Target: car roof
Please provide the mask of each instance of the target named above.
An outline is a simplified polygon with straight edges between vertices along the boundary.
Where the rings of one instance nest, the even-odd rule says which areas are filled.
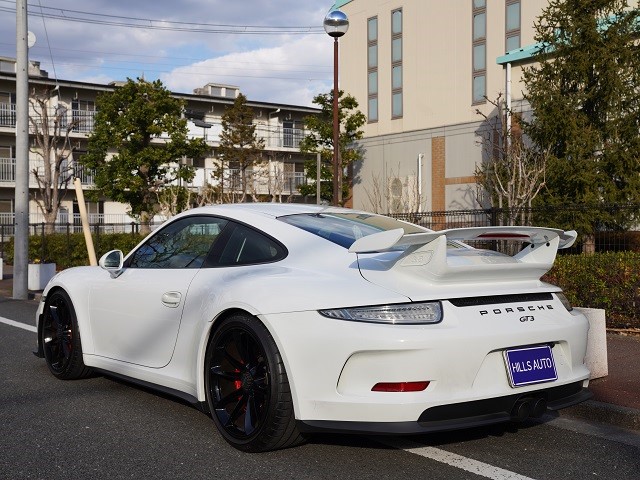
[[[187,211],[192,214],[197,213],[205,213],[222,215],[247,214],[260,214],[274,218],[287,215],[300,214],[312,214],[324,211],[329,211],[334,212],[338,211],[345,212],[353,212],[353,210],[333,206],[309,204],[273,203],[263,202],[265,203],[241,203],[212,205],[197,208]]]

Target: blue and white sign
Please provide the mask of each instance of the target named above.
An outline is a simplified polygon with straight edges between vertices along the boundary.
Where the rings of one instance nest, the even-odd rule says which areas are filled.
[[[550,345],[540,346],[506,350],[504,356],[510,383],[512,387],[516,387],[545,382],[555,381],[558,377]]]

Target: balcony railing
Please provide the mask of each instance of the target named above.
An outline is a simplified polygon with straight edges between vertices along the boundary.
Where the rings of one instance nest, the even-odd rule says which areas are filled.
[[[298,187],[306,183],[306,177],[304,172],[278,172],[256,171],[248,169],[246,172],[247,192],[254,192],[258,194],[299,194]],[[239,169],[225,169],[224,173],[223,186],[225,192],[233,191],[236,192],[241,192],[243,187],[241,172]],[[202,175],[197,174],[195,180],[189,185],[192,187],[202,187],[208,184],[213,185],[219,185],[219,179],[215,177],[215,169],[207,168],[202,170]]]
[[[82,133],[88,133],[92,132],[94,128],[94,123],[96,111],[72,110],[71,115],[71,119],[74,123],[72,131]]]
[[[304,172],[286,172],[284,175],[284,184],[288,191],[293,192],[297,192],[299,186],[306,184],[306,177]]]
[[[13,183],[16,179],[16,158],[0,158],[0,183]],[[33,170],[37,171],[39,176],[43,176],[45,167],[43,159],[37,160],[29,160],[29,184],[32,188],[37,186],[37,183],[33,174]],[[74,172],[70,168],[67,173],[70,175],[77,175],[83,185],[94,185],[94,176],[92,171],[86,171],[79,165]]]
[[[15,158],[0,158],[0,182],[15,182],[16,168],[16,163]]]
[[[266,148],[285,148],[298,149],[301,142],[309,132],[300,128],[285,128],[281,126],[257,125],[256,132],[258,138],[264,139]],[[62,128],[72,124],[72,132],[87,134],[92,132],[94,128],[96,111],[55,109],[48,112],[50,126],[52,130],[55,119],[59,119]],[[192,138],[205,138],[208,142],[215,143],[219,142],[219,137],[221,130],[219,122],[213,122],[211,128],[205,129],[191,129],[189,133]],[[16,127],[16,104],[0,103],[0,127]]]
[[[304,138],[304,132],[302,129],[288,128],[283,128],[283,147],[295,148],[299,148],[299,144]]]
[[[0,103],[0,127],[16,127],[16,105],[13,103]]]
[[[53,129],[54,123],[58,118],[63,129],[67,127],[66,126],[73,122],[72,132],[89,133],[93,131],[96,111],[72,110],[60,110],[52,109],[48,112],[49,124],[49,128]],[[16,124],[16,104],[0,103],[0,127],[10,127],[15,128]],[[30,115],[42,129],[42,121],[37,118],[32,112]]]
[[[84,167],[80,165],[76,165],[74,173],[75,177],[80,179],[82,185],[93,186],[95,185],[94,174],[95,172]]]

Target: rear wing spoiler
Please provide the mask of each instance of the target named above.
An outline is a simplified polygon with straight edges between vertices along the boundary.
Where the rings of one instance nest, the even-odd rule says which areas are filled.
[[[495,226],[493,227],[481,227],[461,228],[413,234],[405,234],[402,228],[376,233],[356,240],[348,250],[353,253],[366,253],[381,252],[389,250],[396,246],[425,245],[443,236],[448,240],[468,241],[475,240],[508,240],[529,243],[534,247],[544,244],[550,244],[554,239],[558,239],[557,249],[570,248],[577,238],[577,231],[566,231],[559,229],[536,227],[519,227],[509,226],[503,227]]]
[[[373,234],[359,239],[350,246],[349,251],[360,254],[387,252],[398,246],[408,246],[399,256],[392,257],[363,255],[358,261],[359,268],[366,273],[367,278],[372,278],[382,271],[393,270],[400,273],[418,276],[428,281],[440,283],[495,281],[505,282],[538,279],[553,266],[558,249],[571,247],[577,238],[577,232],[557,229],[534,227],[471,227],[413,234],[405,234],[402,228]],[[501,262],[491,256],[479,255],[483,258],[474,264],[448,263],[447,245],[449,241],[469,241],[471,240],[512,240],[530,244],[508,260]]]

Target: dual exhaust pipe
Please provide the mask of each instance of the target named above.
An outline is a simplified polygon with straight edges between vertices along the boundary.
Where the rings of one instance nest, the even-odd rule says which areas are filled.
[[[517,400],[511,412],[511,421],[521,422],[525,421],[528,417],[539,418],[547,411],[547,402],[544,398],[524,397]]]

